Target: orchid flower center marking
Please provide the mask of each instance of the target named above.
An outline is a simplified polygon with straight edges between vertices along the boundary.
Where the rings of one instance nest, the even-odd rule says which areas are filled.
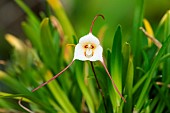
[[[72,65],[75,60],[77,60],[86,61],[86,60],[91,62],[94,61],[99,61],[101,62],[103,66],[106,71],[107,74],[111,81],[113,86],[117,92],[123,100],[125,103],[126,101],[125,99],[119,91],[116,85],[112,79],[112,78],[108,70],[107,69],[103,59],[102,52],[103,54],[103,49],[101,45],[100,46],[100,42],[97,37],[96,37],[92,34],[92,30],[94,23],[98,16],[100,16],[104,19],[104,16],[99,14],[100,15],[96,15],[93,21],[92,22],[90,29],[89,34],[86,35],[80,38],[79,43],[76,45],[75,46],[74,57],[70,64],[57,74],[46,82],[45,82],[34,89],[31,91],[34,92],[40,88],[47,84],[53,80],[58,77]],[[22,98],[18,101],[18,104],[24,109],[30,113],[33,113],[33,111],[32,111],[21,104]]]
[[[84,46],[84,55],[88,58],[92,57],[94,53],[95,45],[90,43],[89,43],[85,45]]]

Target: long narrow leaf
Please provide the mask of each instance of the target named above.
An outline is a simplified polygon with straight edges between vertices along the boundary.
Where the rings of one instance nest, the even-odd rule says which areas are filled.
[[[115,34],[112,47],[111,62],[111,71],[112,79],[114,80],[116,85],[117,85],[118,89],[120,92],[121,94],[122,92],[122,57],[123,59],[122,52],[122,35],[121,28],[122,27],[118,26],[116,31]],[[118,111],[120,110],[121,112],[121,110],[117,107],[121,105],[120,104],[121,99],[117,92],[112,88],[111,90],[110,91],[110,95],[111,101],[113,105],[115,110]],[[110,86],[112,87],[112,85]]]
[[[92,100],[93,100],[87,88],[87,87],[84,82],[84,78],[83,75],[84,77],[83,71],[83,67],[84,69],[82,62],[76,62],[76,68],[77,66],[76,71],[76,76],[78,84],[84,96],[86,102],[89,109],[89,112],[91,113],[95,113],[95,108],[94,104]]]
[[[155,70],[157,67],[159,63],[160,58],[161,58],[170,42],[170,36],[168,36],[167,39],[160,50],[157,56],[156,56],[150,69],[148,72],[149,73],[146,73],[148,77],[141,92],[140,96],[137,102],[135,109],[136,112],[139,112],[141,109],[143,105],[144,101],[144,97],[145,97],[149,86],[152,78],[155,72]]]

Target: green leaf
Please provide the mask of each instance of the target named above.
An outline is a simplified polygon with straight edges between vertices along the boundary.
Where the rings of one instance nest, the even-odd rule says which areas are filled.
[[[65,112],[69,113],[69,112],[73,113],[77,113],[77,112],[73,106],[72,105],[64,91],[60,88],[59,84],[54,80],[47,84],[47,85],[49,88],[52,94],[59,104],[64,110]],[[45,77],[46,82],[47,81],[51,78],[53,77],[51,72],[49,71],[47,71],[47,73]]]
[[[141,61],[141,51],[143,47],[143,42],[145,38],[142,37],[142,33],[139,29],[139,27],[143,26],[142,25],[144,12],[144,0],[137,0],[135,1],[136,3],[134,15],[133,24],[133,37],[131,42],[132,48],[132,52],[134,57],[134,61],[137,61],[133,63],[135,64],[134,65],[135,67],[140,65]],[[135,74],[137,74],[136,72],[135,70]]]
[[[126,79],[125,88],[125,93],[127,96],[126,100],[127,98],[127,104],[126,102],[124,107],[125,109],[123,110],[127,112],[125,113],[131,113],[132,112],[133,102],[133,95],[132,91],[133,85],[134,72],[133,59],[134,58],[130,57],[129,60],[128,66]]]
[[[112,77],[112,78],[117,86],[117,87],[121,94],[122,92],[122,57],[123,59],[122,52],[122,33],[120,25],[116,28],[118,29],[116,30],[114,38],[112,47],[111,60],[111,71],[110,69]],[[110,84],[111,87],[110,94],[111,101],[116,111],[118,110],[119,112],[119,110],[122,111],[117,107],[120,106],[121,99],[117,92],[116,93],[115,88],[113,91],[113,86]]]
[[[169,58],[170,58],[170,53],[168,53],[163,56],[162,57],[160,60],[160,62],[164,62],[165,61]]]
[[[141,28],[143,20],[144,8],[144,0],[138,0],[137,2],[136,0],[136,5],[134,17],[133,23],[134,21],[133,26],[133,31],[132,46],[132,50],[134,54],[134,55],[138,54],[139,50],[141,50],[142,44],[141,45],[142,41],[141,32],[139,29],[140,26]]]
[[[36,30],[33,26],[26,22],[22,22],[22,28],[24,32],[27,37],[31,42],[34,48],[35,46],[36,50],[40,51],[41,46],[40,35],[40,29],[38,30]]]
[[[57,65],[56,64],[58,63],[59,57],[56,52],[55,46],[56,47],[55,45],[54,47],[54,42],[52,41],[54,41],[51,31],[49,20],[49,18],[44,18],[46,19],[42,19],[44,20],[42,21],[40,29],[42,30],[40,32],[41,36],[40,40],[41,42],[41,55],[47,67],[49,67],[49,68],[54,70],[54,72],[57,68]]]
[[[86,85],[85,86],[84,77],[84,70],[83,72],[84,67],[82,62],[78,61],[74,62],[76,63],[76,68],[77,66],[76,71],[76,76],[78,84],[82,92],[86,102],[89,109],[89,112],[91,113],[95,113],[95,108],[92,97],[90,94],[90,93]]]
[[[68,40],[74,41],[72,39],[73,34],[75,37],[75,33],[73,28],[69,20],[68,19],[63,7],[60,1],[61,0],[47,0],[48,4],[50,5],[58,19],[62,26],[65,34]]]
[[[123,86],[125,86],[125,84],[127,73],[129,61],[130,58],[129,58],[131,54],[131,49],[130,44],[126,42],[127,43],[123,44],[123,48],[122,52],[123,58],[123,64],[122,77]]]
[[[166,59],[165,63],[164,61],[163,72],[163,82],[168,83],[170,83],[170,78],[169,77],[170,73],[170,69],[167,67],[170,67],[170,59]],[[166,13],[167,17],[165,21],[164,30],[164,37],[166,41],[167,39],[170,34],[170,10]],[[166,54],[170,53],[170,47],[169,44],[165,51],[165,55]]]
[[[40,22],[39,22],[38,18],[30,9],[24,2],[23,0],[15,0],[15,1],[24,11],[34,24],[34,25],[38,26]]]
[[[147,76],[147,78],[142,90],[136,105],[135,110],[137,112],[139,112],[141,109],[144,103],[144,99],[148,91],[148,87],[149,87],[151,81],[156,69],[160,62],[159,62],[161,58],[164,53],[170,42],[170,34],[167,38],[167,39],[164,43],[162,47],[157,55],[154,60],[152,64],[150,70],[143,76]]]
[[[168,99],[167,99],[169,96],[169,91],[168,91],[166,86],[170,83],[170,77],[169,79],[170,72],[169,68],[170,64],[170,59],[167,57],[170,55],[168,55],[170,52],[170,45],[168,45],[165,51],[165,55],[163,56],[162,57],[160,60],[161,62],[163,58],[164,59],[164,62],[162,62],[162,80],[161,82],[165,84],[162,86],[160,92],[161,90],[160,94],[165,98],[160,98],[159,102],[160,100],[160,102],[157,107],[156,112],[162,112],[166,105],[168,108],[169,109],[170,108]],[[157,34],[157,38],[159,38],[159,40],[163,42],[163,41],[167,40],[169,39],[167,39],[170,34],[170,11],[169,9],[163,17],[158,27]],[[162,104],[163,103],[165,104]]]
[[[25,85],[18,84],[18,81],[11,77],[6,73],[2,71],[0,71],[0,79],[3,83],[9,87],[15,92],[28,95],[31,95],[31,92],[27,89],[23,86]],[[10,87],[11,86],[13,87]]]

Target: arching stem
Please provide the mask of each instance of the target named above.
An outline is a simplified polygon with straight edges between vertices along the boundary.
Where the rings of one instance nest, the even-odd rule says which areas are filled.
[[[124,102],[126,102],[126,100],[122,95],[118,89],[110,74],[104,62],[104,60],[101,62],[105,69],[107,74],[108,74],[109,77],[112,82],[112,84],[117,93],[118,93]]]
[[[46,82],[40,85],[36,88],[31,91],[33,92],[37,90],[50,82],[59,76],[65,71],[73,64],[74,60],[71,62],[71,63],[60,72],[56,75]]]
[[[92,33],[92,28],[93,30],[94,23],[98,17],[99,16],[101,16],[104,20],[104,16],[100,14],[96,15],[92,22],[89,33]]]

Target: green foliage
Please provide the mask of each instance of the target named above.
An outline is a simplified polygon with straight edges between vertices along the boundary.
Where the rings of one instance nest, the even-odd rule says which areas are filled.
[[[122,54],[122,35],[121,28],[122,27],[118,26],[117,30],[116,30],[113,42],[112,49],[111,58],[109,62],[111,62],[111,73],[112,77],[116,84],[118,88],[121,92],[122,94],[122,57],[123,59]],[[118,95],[116,91],[112,91],[115,90],[111,87],[110,91],[109,89],[110,93],[110,97],[113,105],[115,109],[115,112],[119,112],[121,111],[120,108],[116,108],[119,106],[120,106],[120,100],[121,100],[119,95]],[[112,86],[111,84],[108,86]]]
[[[103,48],[104,59],[107,64],[107,67],[112,76],[112,78],[120,91],[126,99],[125,104],[114,89],[109,78],[100,62],[93,62],[95,68],[96,69],[92,70],[89,62],[75,61],[73,65],[68,69],[61,76],[34,92],[30,91],[42,83],[47,81],[69,64],[68,63],[72,57],[74,51],[65,45],[68,43],[77,43],[76,34],[70,22],[70,20],[67,16],[59,0],[47,0],[47,4],[54,13],[54,17],[51,12],[41,20],[26,6],[22,0],[15,0],[16,3],[23,9],[27,16],[26,21],[22,22],[22,28],[25,35],[32,44],[25,43],[12,35],[6,35],[5,38],[13,48],[11,55],[11,57],[6,64],[5,69],[0,71],[0,82],[4,89],[0,91],[0,108],[2,108],[8,112],[12,110],[14,112],[25,111],[16,103],[20,98],[24,97],[22,101],[23,105],[35,112],[54,113],[86,113],[84,112],[93,113],[135,113],[144,112],[149,113],[153,112],[157,113],[166,112],[164,113],[170,112],[170,95],[169,91],[170,77],[169,78],[170,72],[169,68],[170,66],[170,45],[169,47],[170,39],[170,11],[167,11],[160,22],[156,30],[153,30],[156,38],[163,44],[160,50],[152,43],[150,47],[147,43],[147,36],[143,35],[139,29],[142,25],[142,21],[144,20],[144,0],[137,1],[134,15],[132,31],[128,37],[133,37],[128,40],[122,31],[122,28],[119,24],[114,34],[110,34],[114,41],[105,41],[109,43],[111,42],[110,48]],[[96,82],[94,75],[94,70],[95,70],[97,77],[103,93],[103,98],[102,96]],[[52,17],[56,18],[55,22],[61,26],[61,29],[56,29],[56,25],[51,18]],[[106,33],[103,37],[107,37]],[[100,38],[104,40],[101,35]],[[99,32],[100,35],[101,30]]]

